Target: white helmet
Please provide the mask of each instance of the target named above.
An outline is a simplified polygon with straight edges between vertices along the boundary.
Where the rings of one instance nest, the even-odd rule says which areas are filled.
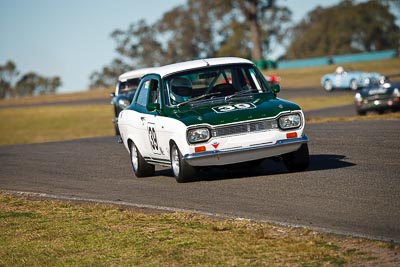
[[[192,88],[192,83],[189,79],[181,77],[179,77],[171,80],[171,86],[170,97],[172,101],[172,104],[177,104],[186,101],[191,98]]]
[[[338,66],[336,69],[336,73],[338,74],[342,74],[344,71],[343,67],[342,66]]]

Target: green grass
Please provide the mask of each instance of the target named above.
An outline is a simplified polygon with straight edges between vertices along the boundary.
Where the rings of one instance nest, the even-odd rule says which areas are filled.
[[[28,96],[10,99],[0,99],[0,107],[11,107],[21,105],[37,104],[46,103],[52,103],[73,101],[82,100],[90,100],[95,99],[100,100],[104,99],[105,100],[111,99],[109,95],[116,89],[110,88],[106,88],[108,89],[103,89],[93,90],[75,93],[70,93],[50,95]]]
[[[111,105],[80,105],[72,106],[64,105],[62,106],[26,107],[22,108],[6,108],[0,109],[0,145],[15,144],[21,144],[64,140],[66,140],[89,137],[104,136],[110,136],[114,134],[112,121],[113,113]]]
[[[389,246],[385,243],[354,238],[318,233],[309,229],[284,227],[263,223],[256,223],[243,220],[219,220],[188,213],[146,213],[136,210],[129,210],[114,206],[75,203],[44,200],[36,201],[0,192],[0,266],[157,266],[320,266],[367,265],[371,266],[388,263],[394,265],[399,263],[400,246],[396,245]]]
[[[287,100],[297,103],[304,111],[315,110],[317,109],[333,107],[346,105],[350,105],[354,103],[354,97],[350,95],[330,95],[332,96],[312,97],[303,97],[291,98],[287,98]]]

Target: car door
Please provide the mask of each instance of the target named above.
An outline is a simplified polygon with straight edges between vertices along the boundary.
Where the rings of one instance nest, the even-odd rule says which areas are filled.
[[[142,154],[146,160],[162,163],[167,160],[169,160],[168,150],[169,150],[165,140],[164,131],[165,117],[159,114],[159,112],[161,105],[160,79],[155,75],[150,75],[152,76],[145,77],[139,92],[136,104],[140,110],[141,131],[143,136],[143,145],[146,151]]]
[[[342,87],[343,83],[343,78],[344,80],[343,73],[338,74],[337,72],[335,75],[335,77],[334,81],[335,87],[340,88]]]

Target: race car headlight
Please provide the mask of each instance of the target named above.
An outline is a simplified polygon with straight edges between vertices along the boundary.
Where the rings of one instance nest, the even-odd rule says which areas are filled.
[[[122,109],[124,109],[130,105],[130,101],[126,99],[119,99],[118,102],[119,107]]]
[[[205,128],[198,128],[196,129],[192,129],[188,130],[187,134],[187,138],[190,144],[191,143],[195,143],[207,141],[209,138],[210,140],[210,133],[209,129]]]
[[[301,116],[298,114],[293,114],[289,115],[285,115],[280,117],[278,121],[279,123],[279,127],[282,129],[288,129],[297,128],[301,126]]]
[[[354,100],[357,102],[362,102],[363,99],[360,93],[356,93],[354,97]]]

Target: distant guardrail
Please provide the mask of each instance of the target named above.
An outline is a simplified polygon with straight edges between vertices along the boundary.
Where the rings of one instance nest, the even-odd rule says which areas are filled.
[[[278,61],[276,66],[279,69],[296,68],[311,67],[329,65],[336,64],[334,65],[355,62],[359,62],[380,60],[389,59],[394,57],[398,54],[396,50],[386,50],[382,51],[363,53],[352,54],[342,55],[338,55],[327,57],[322,57],[305,59],[295,60],[286,60]]]

